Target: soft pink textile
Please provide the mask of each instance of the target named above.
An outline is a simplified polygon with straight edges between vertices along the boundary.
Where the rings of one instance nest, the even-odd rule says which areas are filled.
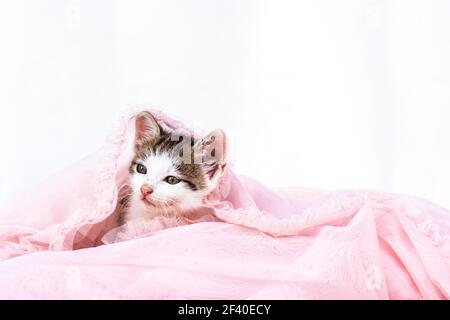
[[[197,299],[448,299],[450,292],[450,212],[426,201],[407,196],[368,191],[339,191],[333,192],[296,188],[272,190],[250,178],[236,175],[228,166],[219,186],[207,199],[204,206],[195,216],[157,219],[149,223],[136,222],[117,228],[114,209],[121,189],[126,181],[128,162],[131,156],[133,135],[133,115],[143,108],[138,108],[125,115],[99,151],[60,173],[44,185],[0,210],[0,298],[49,298],[139,299],[144,298]],[[167,131],[184,126],[158,111],[152,111]]]

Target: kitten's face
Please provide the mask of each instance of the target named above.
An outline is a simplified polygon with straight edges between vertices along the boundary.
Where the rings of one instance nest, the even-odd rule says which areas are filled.
[[[202,140],[194,144],[190,139],[184,139],[180,142],[177,138],[163,131],[149,112],[144,112],[136,117],[136,133],[135,156],[130,167],[131,178],[132,198],[138,205],[147,210],[164,214],[189,211],[201,206],[204,198],[216,185],[217,177],[221,171],[225,153],[226,140],[222,131],[215,131]],[[194,152],[204,153],[206,148],[202,148],[212,137],[216,144],[214,153],[215,157],[203,163],[193,160]],[[187,154],[185,150],[190,150],[191,154],[184,158]],[[184,149],[187,145],[188,149]]]

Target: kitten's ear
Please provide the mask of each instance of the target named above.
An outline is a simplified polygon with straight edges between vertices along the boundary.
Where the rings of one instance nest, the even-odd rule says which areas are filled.
[[[140,146],[145,142],[154,139],[160,135],[161,130],[158,124],[150,112],[145,111],[140,113],[136,116],[135,125],[135,142],[136,146]]]
[[[222,172],[226,164],[227,156],[227,149],[228,145],[227,138],[224,132],[220,129],[216,129],[210,133],[200,141],[196,145],[195,150],[201,154],[201,162],[205,169],[205,172],[211,180],[217,173]]]

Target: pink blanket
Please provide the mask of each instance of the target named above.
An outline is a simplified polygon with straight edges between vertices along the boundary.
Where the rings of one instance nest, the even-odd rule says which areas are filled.
[[[70,299],[74,298],[123,299],[161,298],[166,299],[448,299],[450,294],[450,212],[426,201],[412,197],[368,191],[343,191],[331,192],[298,188],[270,189],[250,178],[236,175],[228,166],[218,188],[208,196],[207,205],[193,216],[173,220],[160,218],[148,223],[133,223],[118,228],[115,224],[115,208],[119,194],[127,178],[127,170],[132,151],[133,117],[141,108],[125,114],[99,151],[60,173],[32,193],[18,199],[0,210],[0,299],[23,298]],[[159,112],[151,111],[166,131],[184,126],[180,123]]]

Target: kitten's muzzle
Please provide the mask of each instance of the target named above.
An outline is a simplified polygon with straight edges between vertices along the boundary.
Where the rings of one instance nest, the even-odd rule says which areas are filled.
[[[147,185],[143,185],[140,190],[141,192],[141,200],[148,206],[152,206],[156,205],[154,203],[149,196],[150,195],[152,194],[154,190],[151,186]]]
[[[149,195],[153,193],[154,189],[151,186],[147,185],[143,185],[140,190],[141,192],[142,197],[145,198]]]

